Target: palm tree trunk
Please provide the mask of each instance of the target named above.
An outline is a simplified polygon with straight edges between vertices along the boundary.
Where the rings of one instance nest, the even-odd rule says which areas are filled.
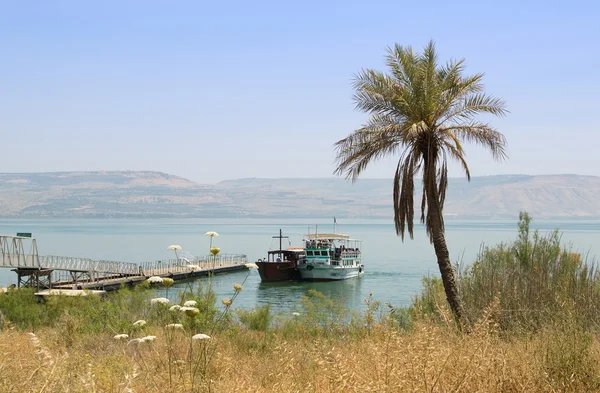
[[[458,292],[455,273],[451,263],[448,250],[445,239],[444,225],[442,211],[440,204],[437,185],[434,179],[426,188],[428,224],[431,238],[437,258],[439,268],[441,274],[447,300],[457,323],[461,329],[467,326],[463,307]]]

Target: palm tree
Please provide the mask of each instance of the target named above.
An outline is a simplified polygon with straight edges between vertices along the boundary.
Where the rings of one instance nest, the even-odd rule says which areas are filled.
[[[371,115],[366,124],[335,144],[337,168],[334,173],[355,181],[370,162],[389,155],[398,156],[398,162],[394,178],[393,199],[395,229],[404,242],[405,228],[413,239],[415,176],[423,174],[423,192],[421,202],[421,220],[434,247],[448,303],[460,327],[466,322],[455,279],[455,273],[450,260],[444,230],[443,208],[448,183],[447,166],[448,158],[458,162],[470,181],[470,173],[463,148],[463,142],[473,142],[488,149],[494,158],[502,162],[506,157],[504,136],[488,124],[474,119],[477,114],[486,113],[499,116],[507,114],[503,101],[483,93],[482,74],[464,76],[464,60],[439,64],[434,42],[430,42],[421,53],[414,53],[411,47],[403,47],[397,44],[389,49],[386,57],[389,74],[369,69],[363,70],[356,75],[354,85],[355,91],[354,98],[357,108]]]

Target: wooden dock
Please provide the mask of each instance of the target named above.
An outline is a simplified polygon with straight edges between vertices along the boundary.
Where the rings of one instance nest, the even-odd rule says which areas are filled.
[[[107,291],[118,290],[122,285],[129,286],[133,286],[141,283],[154,276],[165,278],[170,278],[176,281],[191,279],[199,277],[205,277],[211,274],[217,275],[218,274],[247,270],[245,263],[222,263],[217,266],[206,266],[203,268],[190,268],[186,266],[174,266],[168,269],[163,268],[144,271],[144,274],[124,277],[119,277],[114,275],[98,277],[93,280],[86,279],[75,281],[59,281],[52,284],[51,288],[56,289],[100,290]]]

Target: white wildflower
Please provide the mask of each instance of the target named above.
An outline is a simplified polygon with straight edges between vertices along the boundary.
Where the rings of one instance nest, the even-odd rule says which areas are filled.
[[[141,340],[144,342],[151,342],[155,340],[156,338],[156,336],[149,335],[149,336],[142,337]]]
[[[201,340],[210,339],[210,336],[209,336],[205,334],[197,334],[191,337],[193,338],[191,339],[196,340]]]
[[[169,310],[172,311],[179,311],[181,308],[182,307],[178,305],[174,305],[170,307]]]
[[[258,265],[257,265],[254,263],[246,263],[245,266],[250,269],[258,269]]]
[[[146,325],[146,321],[144,320],[139,320],[133,323],[134,328],[135,327],[141,327],[145,325]]]
[[[143,342],[143,340],[139,338],[137,338],[130,340],[127,344],[128,346],[133,345],[138,345]]]
[[[151,299],[151,304],[167,304],[171,301],[169,299],[165,298],[153,298],[155,299]]]
[[[147,281],[152,284],[153,283],[162,283],[164,279],[158,276],[153,276],[149,278],[148,277]]]
[[[291,314],[295,317],[301,316],[300,315],[300,313],[296,312],[294,312]]]
[[[183,305],[185,307],[195,307],[197,306],[197,302],[194,300],[190,300],[186,301]]]
[[[235,291],[237,292],[242,290],[242,285],[238,283],[235,283],[233,286]]]
[[[40,342],[38,337],[33,332],[32,334],[31,332],[27,334],[30,336],[30,340],[32,344],[34,347],[38,347],[40,346]]]
[[[186,315],[190,317],[194,317],[199,314],[199,309],[194,307],[182,307],[181,306],[180,311],[185,313]]]
[[[222,301],[223,304],[228,307],[229,306],[231,306],[232,302],[233,301],[229,298],[223,298]]]
[[[129,338],[129,335],[127,334],[118,334],[114,336],[114,339],[119,340],[121,340]]]
[[[183,329],[183,324],[173,323],[171,324],[166,325],[166,328],[171,329]]]

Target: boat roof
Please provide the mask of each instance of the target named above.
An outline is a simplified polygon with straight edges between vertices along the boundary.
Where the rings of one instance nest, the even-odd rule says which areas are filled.
[[[299,253],[304,251],[304,249],[302,248],[287,248],[289,249],[281,250],[274,250],[268,251],[268,254],[290,253]]]
[[[324,239],[333,240],[340,239],[349,240],[350,236],[346,234],[324,234],[318,233],[320,234],[312,234],[306,235],[308,239],[312,240],[313,239]]]

